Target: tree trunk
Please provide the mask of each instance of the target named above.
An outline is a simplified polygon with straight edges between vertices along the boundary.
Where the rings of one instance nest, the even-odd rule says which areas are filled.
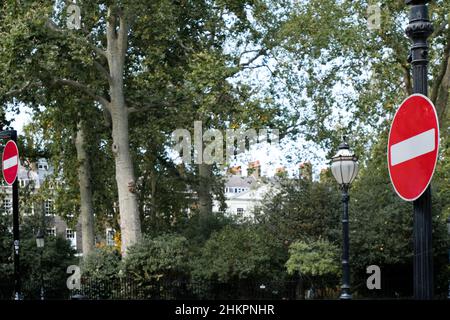
[[[123,256],[126,256],[127,249],[141,239],[141,226],[137,196],[135,188],[135,181],[134,168],[130,153],[129,144],[129,120],[127,107],[125,101],[123,84],[124,68],[128,42],[128,34],[129,28],[123,12],[113,13],[113,9],[109,9],[107,27],[107,55],[110,77],[109,81],[110,87],[110,101],[108,108],[111,115],[112,124],[113,152],[115,158],[116,180],[118,191],[120,218],[121,240],[121,251]]]
[[[450,56],[447,60],[446,69],[440,85],[438,89],[438,95],[437,93],[435,104],[437,109],[441,130],[444,129],[447,121],[447,112],[448,104],[450,103],[449,99],[450,83]]]
[[[303,300],[305,299],[304,282],[301,276],[298,276],[296,290],[296,300]]]
[[[122,108],[118,108],[113,113],[112,119],[113,125],[113,150],[115,158],[116,180],[118,191],[120,219],[121,237],[122,244],[121,249],[122,253],[125,257],[128,248],[139,241],[141,237],[141,227],[138,204],[135,188],[135,180],[133,164],[131,159],[129,147],[128,122],[128,115],[126,110]]]
[[[212,201],[211,186],[212,170],[212,166],[207,164],[201,163],[203,164],[199,164],[198,171],[199,169],[199,178],[198,197],[199,213],[200,217],[200,221],[202,221],[209,216],[212,212]]]
[[[88,155],[85,148],[85,135],[83,127],[83,122],[80,120],[77,126],[77,132],[75,142],[77,152],[78,168],[78,176],[80,192],[80,201],[81,217],[80,215],[82,234],[82,246],[83,256],[86,257],[91,252],[94,247],[94,223],[92,199],[92,193],[90,176],[91,172]]]

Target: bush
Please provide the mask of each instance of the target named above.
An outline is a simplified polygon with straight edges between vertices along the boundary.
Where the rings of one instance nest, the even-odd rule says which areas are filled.
[[[45,299],[63,299],[68,297],[69,293],[66,283],[68,275],[66,272],[68,266],[77,264],[78,259],[74,256],[75,251],[67,240],[60,236],[55,237],[45,237],[45,246],[42,252],[42,262],[40,258],[40,253],[36,246],[36,241],[34,237],[27,237],[21,241],[22,245],[21,249],[20,264],[23,292],[25,299],[39,299],[39,295],[41,283],[41,273],[44,281],[45,295]]]
[[[301,241],[297,241],[291,244],[289,251],[290,256],[286,264],[287,270],[289,274],[293,274],[298,273],[303,279],[307,279],[313,287],[319,284],[322,288],[328,285],[334,286],[337,282],[340,271],[338,248],[333,244],[328,241],[321,239],[320,240],[307,242]]]
[[[84,258],[81,265],[81,269],[83,277],[88,278],[93,281],[109,281],[118,278],[120,269],[121,257],[119,252],[115,248],[107,247],[94,249],[89,255]]]
[[[273,273],[273,254],[271,246],[266,242],[264,236],[255,229],[243,226],[239,227],[234,227],[228,226],[218,232],[214,233],[211,237],[205,244],[201,251],[200,257],[193,262],[193,278],[198,279],[217,280],[225,282],[236,280],[245,279],[270,278]]]
[[[152,238],[146,237],[139,243],[129,248],[123,267],[126,275],[131,278],[142,284],[148,282],[185,278],[189,274],[188,269],[187,256],[188,252],[187,247],[187,239],[181,236],[172,234],[168,234]]]

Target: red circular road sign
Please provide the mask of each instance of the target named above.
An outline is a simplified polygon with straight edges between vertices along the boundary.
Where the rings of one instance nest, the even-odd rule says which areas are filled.
[[[17,177],[18,171],[19,157],[18,150],[17,146],[15,142],[11,140],[9,140],[6,145],[3,152],[2,159],[2,168],[3,176],[5,180],[8,185],[12,185]]]
[[[439,144],[439,127],[437,114],[434,105],[426,96],[419,94],[413,94],[405,100],[401,104],[394,117],[390,130],[388,142],[388,166],[391,181],[397,194],[403,199],[407,201],[411,201],[415,200],[421,196],[428,186],[432,178],[437,161]]]

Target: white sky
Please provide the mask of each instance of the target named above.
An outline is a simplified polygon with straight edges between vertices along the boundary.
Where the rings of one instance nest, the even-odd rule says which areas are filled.
[[[15,113],[9,112],[6,113],[6,119],[8,120],[12,120],[11,125],[14,129],[18,131],[18,134],[23,134],[23,128],[24,126],[32,121],[32,118],[30,114],[31,110],[31,109],[25,106],[20,106],[21,111],[18,116]]]
[[[327,167],[325,156],[325,152],[315,149],[313,145],[300,140],[295,143],[291,141],[281,141],[279,145],[272,145],[264,144],[245,153],[237,157],[236,161],[232,162],[231,165],[241,165],[243,175],[246,175],[247,165],[249,162],[259,160],[261,164],[262,175],[269,176],[273,176],[277,168],[285,166],[290,176],[298,174],[298,165],[302,162],[308,161],[312,162],[315,175],[317,176],[321,169]],[[7,119],[12,121],[11,125],[19,134],[23,134],[23,130],[24,126],[32,121],[31,112],[30,108],[23,106],[19,115],[9,112],[7,114]],[[293,159],[288,162],[288,155]]]

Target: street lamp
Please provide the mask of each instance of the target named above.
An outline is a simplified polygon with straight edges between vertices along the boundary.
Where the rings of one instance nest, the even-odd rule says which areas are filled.
[[[40,280],[41,284],[40,293],[41,300],[44,300],[44,286],[43,279],[42,260],[43,251],[45,244],[44,235],[41,229],[39,229],[36,238],[36,244],[40,254]]]
[[[344,205],[344,210],[342,222],[343,226],[343,252],[342,257],[343,279],[343,283],[341,287],[341,292],[340,299],[351,299],[350,288],[349,248],[349,229],[348,206],[349,198],[348,191],[352,182],[353,182],[359,170],[358,159],[350,150],[345,138],[344,136],[344,141],[342,142],[336,155],[332,157],[331,170],[342,191],[342,201]]]

